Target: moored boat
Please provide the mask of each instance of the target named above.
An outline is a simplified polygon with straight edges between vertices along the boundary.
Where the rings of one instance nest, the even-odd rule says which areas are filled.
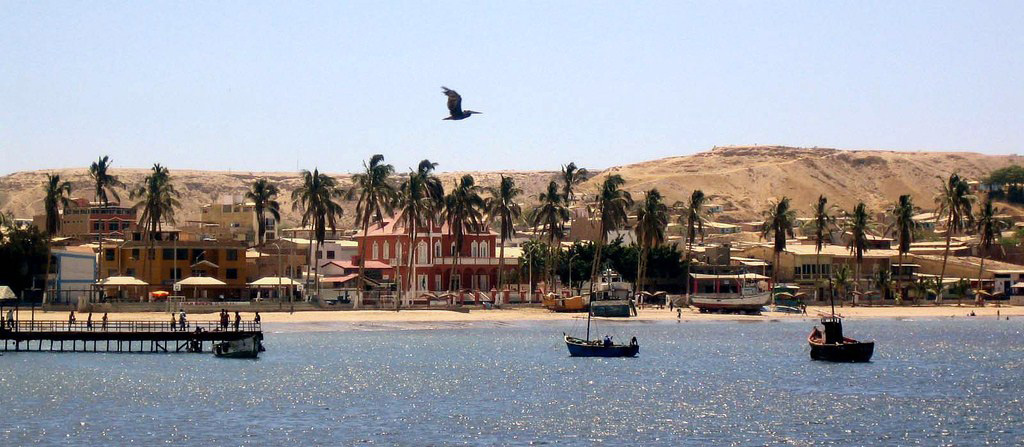
[[[635,357],[639,351],[639,344],[634,336],[628,345],[621,345],[612,343],[609,341],[592,340],[590,341],[565,335],[564,338],[571,357]]]
[[[256,336],[239,339],[219,342],[214,345],[214,353],[216,357],[231,358],[257,358],[262,349],[262,343]]]
[[[836,362],[868,362],[872,358],[874,347],[874,342],[863,342],[843,336],[841,317],[834,316],[823,317],[821,322],[825,330],[821,331],[816,326],[807,338],[810,346],[810,356],[812,360]]]
[[[771,299],[771,293],[767,291],[761,291],[755,282],[769,279],[764,276],[751,273],[729,274],[699,274],[695,273],[691,275],[696,293],[690,296],[689,303],[703,313],[715,312],[722,313],[742,313],[755,314],[759,313],[761,308],[769,303]]]
[[[542,303],[545,308],[555,312],[583,312],[587,311],[587,303],[583,296],[562,297],[552,293],[547,295],[542,298]]]

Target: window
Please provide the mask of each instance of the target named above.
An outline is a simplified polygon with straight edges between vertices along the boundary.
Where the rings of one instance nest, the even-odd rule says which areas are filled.
[[[206,272],[204,270],[198,269],[193,269],[191,273],[191,276],[196,277],[203,277],[207,276]]]
[[[232,206],[230,205],[222,205],[222,213],[230,213],[232,209]]]
[[[100,231],[100,223],[98,222],[94,222],[93,225],[93,231]]]
[[[226,278],[230,280],[239,278],[238,277],[238,270],[233,268],[230,268],[226,270]]]
[[[402,254],[402,244],[398,242],[396,242],[395,249],[395,257],[400,260],[403,259]]]
[[[140,254],[140,249],[136,248],[135,248],[131,250],[131,259],[134,260],[139,260],[141,253]]]
[[[226,259],[229,261],[237,261],[238,259],[238,250],[236,249],[230,249],[226,250]]]
[[[389,242],[385,241],[383,247],[383,258],[386,259],[390,258],[390,246]]]
[[[184,260],[188,259],[188,249],[184,249],[179,248],[177,251],[175,260]]]
[[[112,222],[108,225],[108,229],[111,231],[117,231],[119,228],[119,226],[117,222]]]
[[[442,257],[441,246],[441,245],[440,241],[436,241],[434,245],[434,257],[437,258]]]
[[[450,248],[450,256],[455,256],[456,250],[456,246],[454,242],[452,242]]]
[[[323,251],[319,250],[317,250],[316,253],[316,258],[319,259],[323,259],[324,255]]]
[[[327,253],[327,259],[335,259],[335,251],[332,250],[328,250]]]
[[[425,264],[429,261],[427,260],[428,256],[428,247],[426,242],[420,241],[417,246],[417,258],[416,262],[419,264]]]
[[[126,271],[126,275],[129,276],[134,277],[135,275],[135,269],[133,268],[127,268]],[[112,275],[110,276],[114,276],[116,275]]]
[[[194,263],[205,259],[205,250],[203,249],[193,249],[192,254],[193,252],[192,262]]]
[[[173,260],[174,258],[175,251],[173,249],[169,248],[165,248],[163,249],[162,250],[162,259],[165,260]]]
[[[490,257],[490,254],[488,249],[489,247],[487,243],[488,242],[481,242],[479,251],[480,257]]]
[[[471,257],[479,257],[479,250],[478,243],[474,240],[471,244]]]
[[[183,279],[182,277],[182,273],[180,268],[171,268],[170,271],[170,276],[173,280],[177,281]]]
[[[105,254],[105,259],[108,261],[113,261],[115,258],[115,250],[113,249],[106,249],[104,250]]]
[[[379,257],[379,248],[377,242],[374,242],[372,248],[372,254],[371,259],[378,259]]]
[[[435,290],[441,290],[442,288],[442,275],[438,274],[435,274]]]

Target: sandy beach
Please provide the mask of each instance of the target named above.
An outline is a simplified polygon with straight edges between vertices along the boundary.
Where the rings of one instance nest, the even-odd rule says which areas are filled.
[[[539,308],[513,308],[489,310],[475,309],[466,312],[439,310],[403,310],[399,312],[379,310],[339,311],[267,312],[261,313],[263,323],[292,323],[307,327],[311,330],[331,330],[331,323],[345,323],[341,326],[360,325],[377,325],[388,326],[392,323],[427,328],[433,327],[430,323],[470,323],[476,322],[509,323],[536,321],[568,321],[585,317],[584,313],[557,313]],[[971,312],[975,312],[975,318],[1024,317],[1024,306],[983,307],[946,305],[942,306],[874,307],[839,307],[836,312],[847,318],[860,319],[887,318],[968,318]],[[624,322],[689,321],[760,321],[812,319],[829,312],[828,306],[809,306],[805,315],[770,312],[755,316],[735,315],[701,314],[693,309],[683,309],[679,313],[665,309],[641,309],[637,318],[615,320]],[[146,312],[142,313],[113,313],[109,315],[110,321],[170,321],[169,313]],[[36,310],[35,320],[51,320],[66,321],[66,312],[45,312]],[[191,322],[215,321],[219,316],[215,313],[187,315]],[[31,318],[31,312],[22,309],[18,317],[23,320]],[[247,321],[252,320],[253,314],[243,312],[242,317]],[[78,322],[84,322],[88,315],[77,314]],[[94,321],[98,321],[100,315],[93,314]],[[447,324],[440,324],[435,327],[451,327]]]

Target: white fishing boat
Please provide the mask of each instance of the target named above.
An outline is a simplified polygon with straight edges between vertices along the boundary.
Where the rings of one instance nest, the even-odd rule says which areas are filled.
[[[693,273],[692,277],[695,293],[690,296],[690,304],[703,313],[713,312],[722,313],[743,313],[754,314],[759,313],[761,308],[769,303],[771,299],[771,292],[760,285],[769,279],[765,276],[751,273],[729,274],[701,274]]]
[[[236,340],[232,340],[220,342],[214,345],[214,353],[216,357],[233,358],[257,358],[262,347],[261,342],[256,336],[252,336]]]

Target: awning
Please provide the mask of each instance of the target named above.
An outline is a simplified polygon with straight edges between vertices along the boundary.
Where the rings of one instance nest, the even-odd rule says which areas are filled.
[[[265,277],[257,280],[248,284],[251,286],[295,286],[300,285],[300,282],[288,277]]]
[[[126,276],[111,276],[98,281],[96,284],[103,286],[146,286],[149,284],[137,278]]]
[[[738,274],[723,274],[719,275],[691,273],[691,277],[698,280],[739,280],[743,279],[750,280],[766,280],[771,279],[767,276],[752,273]]]
[[[338,276],[332,276],[322,277],[320,280],[321,283],[343,283],[358,277],[358,274],[348,274],[350,275]]]
[[[215,278],[211,277],[205,277],[193,276],[182,280],[175,283],[182,286],[198,287],[196,286],[221,286],[226,285],[226,283]]]
[[[0,286],[0,299],[16,299],[17,297],[13,290],[8,286]]]

